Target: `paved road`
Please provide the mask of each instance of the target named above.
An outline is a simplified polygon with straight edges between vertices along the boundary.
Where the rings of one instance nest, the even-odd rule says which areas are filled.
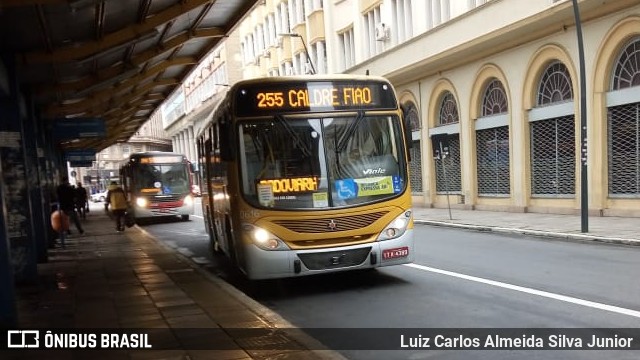
[[[382,328],[588,328],[617,327],[640,328],[640,290],[637,279],[640,268],[640,248],[623,246],[552,241],[515,236],[504,236],[424,226],[416,227],[417,251],[415,264],[372,271],[251,283],[245,280],[222,259],[209,256],[201,217],[197,215],[188,222],[157,223],[144,226],[145,230],[212,271],[295,325],[304,328]],[[638,352],[566,351],[388,351],[341,351],[348,359],[457,359],[461,358],[484,359],[638,359]],[[330,347],[345,343],[344,334],[324,331],[314,334]]]

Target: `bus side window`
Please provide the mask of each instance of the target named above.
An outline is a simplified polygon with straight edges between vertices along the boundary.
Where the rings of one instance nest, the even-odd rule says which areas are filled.
[[[219,146],[218,150],[221,158],[224,161],[233,161],[234,157],[233,144],[234,132],[231,126],[231,121],[229,118],[229,114],[225,113],[223,119],[217,124],[218,130],[219,141],[218,142]]]
[[[225,135],[220,133],[220,125],[221,124],[217,123],[213,126],[212,130],[213,146],[211,150],[211,156],[212,172],[213,178],[218,179],[225,176],[224,170],[224,166],[223,161],[226,159],[222,159],[221,148],[225,142],[223,140]]]

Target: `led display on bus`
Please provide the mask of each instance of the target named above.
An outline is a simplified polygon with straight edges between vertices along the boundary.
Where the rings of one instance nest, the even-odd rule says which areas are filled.
[[[387,84],[376,82],[360,82],[356,84],[346,81],[321,81],[315,82],[311,81],[261,85],[263,84],[246,85],[237,91],[235,112],[239,116],[254,116],[310,111],[349,111],[367,109],[397,109],[397,103],[394,93]]]

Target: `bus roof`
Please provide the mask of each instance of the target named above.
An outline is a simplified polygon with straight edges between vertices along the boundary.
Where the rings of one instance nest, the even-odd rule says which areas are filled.
[[[233,85],[230,90],[232,90],[246,86],[258,84],[281,83],[306,81],[313,82],[348,80],[357,81],[375,81],[384,82],[390,84],[389,80],[381,76],[365,75],[334,74],[333,74],[329,74],[325,75],[308,75],[284,76],[262,77],[240,80]]]
[[[173,152],[155,151],[148,151],[144,152],[133,153],[129,157],[129,161],[136,160],[144,158],[163,157],[173,157],[177,159],[178,157],[183,161],[187,160],[186,156],[183,154]],[[176,161],[171,161],[174,162]]]
[[[173,152],[157,151],[147,151],[145,152],[137,152],[130,155],[130,157],[135,157],[154,156],[184,156],[184,154],[177,153]]]

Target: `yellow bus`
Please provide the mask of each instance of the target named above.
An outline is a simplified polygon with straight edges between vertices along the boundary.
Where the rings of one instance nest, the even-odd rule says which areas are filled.
[[[411,263],[414,256],[412,207],[408,176],[406,128],[394,89],[386,79],[371,76],[316,75],[305,77],[273,77],[241,81],[230,88],[197,136],[203,213],[212,251],[226,254],[249,279],[282,278]]]

